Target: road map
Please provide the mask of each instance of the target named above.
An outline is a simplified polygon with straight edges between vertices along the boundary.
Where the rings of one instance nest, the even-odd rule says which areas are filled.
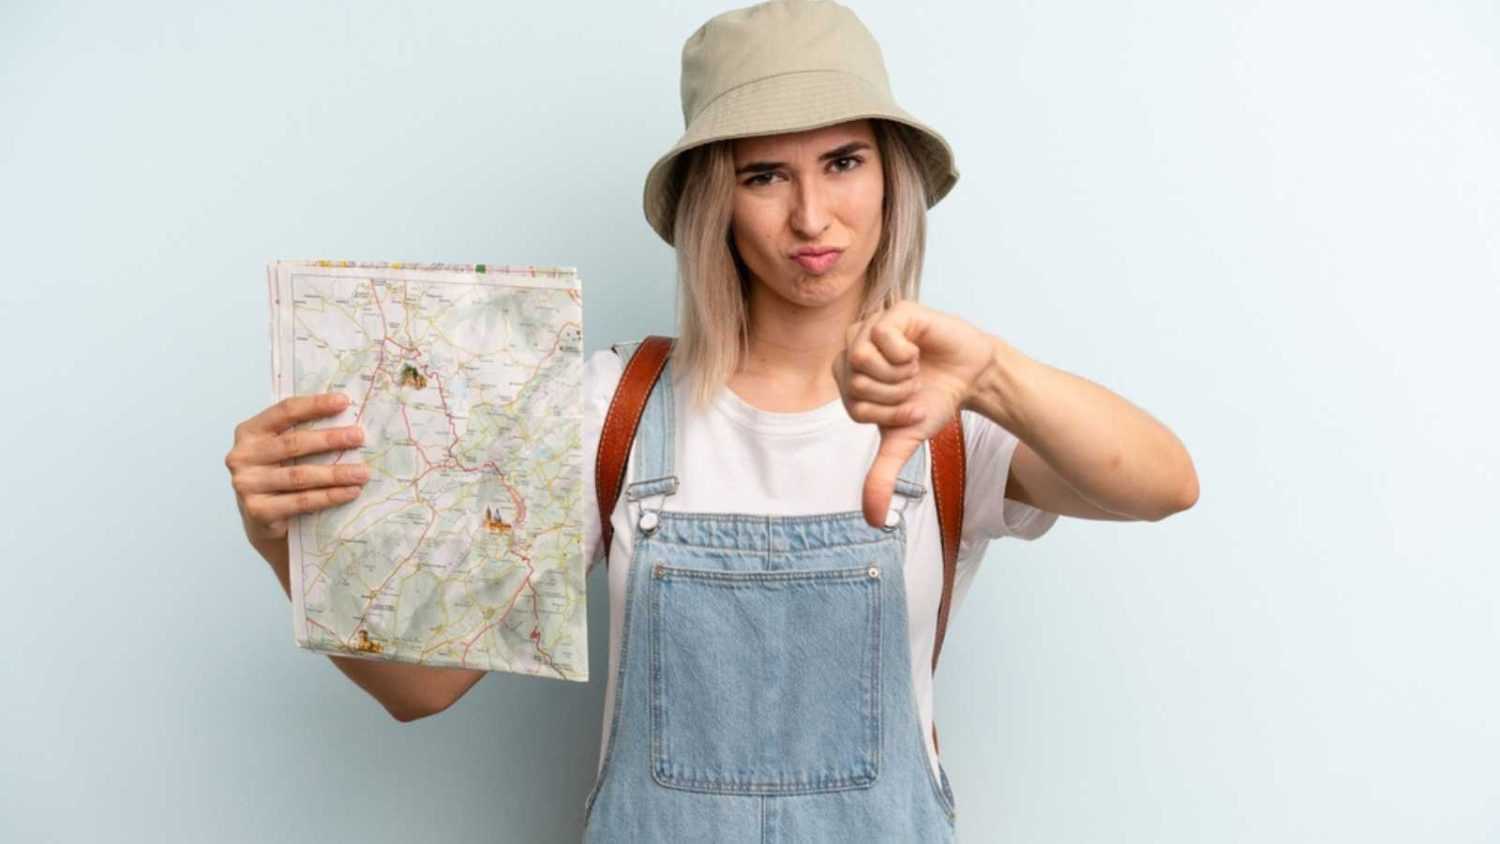
[[[581,432],[583,348],[580,281],[574,268],[316,260],[278,261],[267,266],[274,397],[341,391],[353,400],[345,412],[306,423],[310,428],[362,425],[366,440],[356,448],[301,457],[299,463],[362,462],[372,475],[354,501],[293,518],[288,533],[294,633],[297,646],[320,653],[545,676],[579,682],[588,681]]]

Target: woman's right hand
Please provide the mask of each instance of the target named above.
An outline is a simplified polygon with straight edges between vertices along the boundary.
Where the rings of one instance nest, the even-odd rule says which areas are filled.
[[[295,458],[316,453],[354,448],[364,440],[362,426],[292,430],[299,423],[340,413],[348,406],[348,398],[336,392],[289,396],[235,426],[233,445],[225,458],[248,539],[261,552],[278,545],[284,550],[290,517],[327,508],[354,500],[369,477],[368,465],[354,463],[282,465]]]
[[[235,426],[233,445],[225,459],[246,533],[253,546],[270,564],[290,598],[287,534],[290,517],[332,507],[355,499],[368,479],[368,466],[358,463],[281,465],[300,456],[351,449],[364,441],[362,426],[292,430],[298,423],[339,414],[349,405],[346,397],[335,393],[292,395]],[[329,658],[344,674],[382,704],[398,720],[409,721],[443,711],[488,673],[481,669],[461,669],[357,658],[329,653]]]

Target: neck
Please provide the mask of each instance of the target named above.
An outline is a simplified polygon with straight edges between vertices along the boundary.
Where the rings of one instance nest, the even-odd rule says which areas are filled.
[[[800,306],[774,294],[756,282],[751,284],[747,304],[747,328],[748,354],[729,381],[729,388],[753,407],[774,412],[796,412],[813,409],[838,399],[839,391],[831,370],[833,361],[843,348],[846,329],[857,317],[863,283],[852,286],[848,295],[822,306],[814,307]]]

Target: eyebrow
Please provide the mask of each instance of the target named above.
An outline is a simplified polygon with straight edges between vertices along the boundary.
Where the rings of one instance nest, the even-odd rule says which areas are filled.
[[[840,146],[821,155],[819,160],[824,161],[842,158],[856,151],[871,149],[870,145],[863,141],[855,141]],[[736,176],[753,173],[769,172],[786,166],[786,162],[766,162],[762,161],[748,164],[736,169]]]

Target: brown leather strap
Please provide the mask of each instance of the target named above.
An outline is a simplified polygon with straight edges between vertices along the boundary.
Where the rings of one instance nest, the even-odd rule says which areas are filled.
[[[596,460],[596,496],[600,512],[601,546],[607,567],[612,537],[611,517],[623,485],[627,458],[646,402],[662,371],[675,338],[651,335],[639,343],[626,366],[614,393],[602,427]]]
[[[932,670],[935,674],[947,626],[956,574],[956,564],[964,514],[964,498],[966,463],[965,443],[960,412],[929,441],[932,458],[932,479],[943,553],[943,583],[932,660]],[[935,717],[932,724],[934,748],[938,747]]]

